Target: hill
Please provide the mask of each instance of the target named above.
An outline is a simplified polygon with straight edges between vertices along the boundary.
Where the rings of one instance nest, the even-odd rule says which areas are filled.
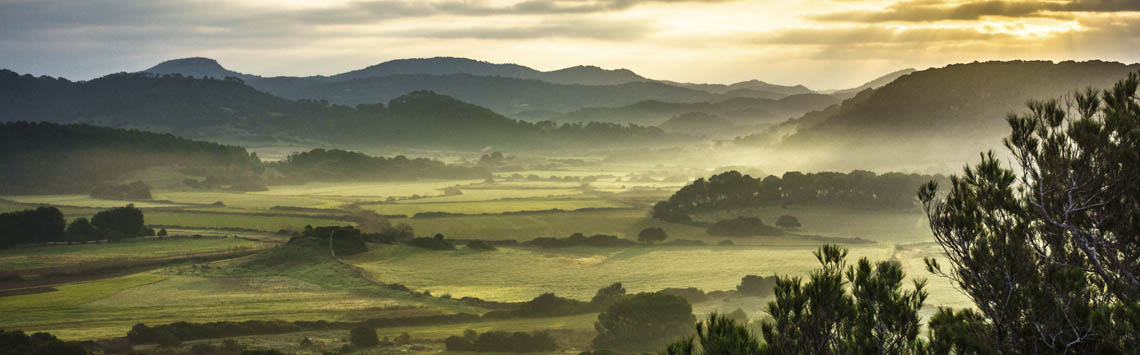
[[[626,69],[608,70],[593,66],[577,66],[546,72],[541,71],[517,64],[499,64],[465,58],[445,57],[402,59],[385,62],[357,70],[331,76],[327,78],[336,81],[352,80],[397,75],[413,75],[417,74],[436,75],[467,74],[478,76],[502,77],[537,80],[560,84],[601,85],[612,85],[649,80]]]
[[[44,123],[12,122],[0,124],[0,189],[8,193],[70,192],[85,193],[98,184],[116,179],[131,172],[157,166],[167,166],[205,170],[252,171],[259,163],[257,157],[246,152],[244,148],[190,140],[164,134],[81,125],[64,125]]]
[[[776,99],[738,97],[713,102],[685,103],[664,102],[656,100],[643,101],[635,104],[619,107],[597,107],[581,109],[564,115],[555,116],[554,120],[562,122],[596,121],[603,122],[624,122],[642,124],[659,124],[678,115],[693,112],[719,116],[736,124],[750,125],[775,122],[802,115],[808,112],[825,108],[842,101],[832,96],[819,94],[799,94]]]
[[[115,74],[84,82],[17,74],[10,71],[0,71],[0,121],[43,121],[65,123],[84,123],[121,128],[135,128],[215,141],[243,143],[260,142],[299,142],[311,145],[334,142],[340,146],[376,147],[380,146],[466,148],[480,149],[489,146],[564,148],[571,146],[587,146],[602,142],[613,145],[661,144],[665,135],[659,128],[609,124],[559,125],[551,123],[529,123],[507,118],[488,109],[424,90],[401,95],[384,104],[369,104],[352,107],[333,105],[321,101],[284,99],[255,90],[238,79],[212,80],[171,75],[161,76],[145,73]]]
[[[659,127],[669,133],[697,135],[701,135],[713,137],[722,136],[731,136],[735,134],[739,134],[739,128],[730,121],[723,119],[718,116],[705,113],[695,112],[691,112],[674,117],[663,123]]]
[[[145,72],[157,75],[164,75],[177,74],[199,78],[210,78],[223,79],[229,77],[235,77],[245,80],[249,80],[259,78],[256,76],[232,71],[223,67],[214,59],[199,57],[193,57],[166,61],[152,67],[143,71]]]
[[[1009,130],[1005,117],[1011,112],[1024,112],[1027,99],[1052,99],[1071,94],[1071,89],[1085,87],[1106,88],[1129,73],[1140,70],[1140,65],[1096,61],[1084,62],[1012,61],[960,64],[915,72],[898,78],[886,86],[862,93],[828,112],[815,112],[804,116],[797,132],[786,139],[784,145],[793,149],[816,148],[864,157],[889,157],[899,159],[898,151],[908,152],[917,158],[941,155],[955,159],[965,159],[975,155],[980,148],[996,148]]]
[[[878,88],[886,85],[892,82],[902,76],[915,72],[916,70],[912,68],[908,68],[902,70],[896,71],[877,78],[857,87],[853,88],[838,90],[831,92],[827,92],[828,94],[845,99],[853,97],[858,93],[864,90]]]

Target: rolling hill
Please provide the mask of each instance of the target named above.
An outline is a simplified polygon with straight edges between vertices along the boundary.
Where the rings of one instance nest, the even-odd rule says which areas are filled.
[[[581,109],[564,115],[555,115],[553,119],[560,122],[586,122],[590,121],[630,123],[656,125],[676,116],[687,113],[700,113],[719,116],[736,124],[745,125],[779,122],[808,112],[825,108],[842,101],[832,96],[819,94],[797,94],[778,99],[736,97],[713,102],[684,103],[666,102],[655,100],[644,101],[622,107],[597,107]]]
[[[953,159],[969,159],[983,149],[1000,149],[1000,139],[1008,134],[1007,114],[1026,111],[1025,104],[1030,99],[1054,99],[1071,94],[1073,90],[1086,87],[1107,88],[1130,72],[1140,71],[1140,65],[1097,61],[1082,62],[1010,61],[1006,62],[975,62],[919,71],[903,76],[880,88],[864,92],[836,107],[823,111],[810,113],[800,118],[797,131],[785,139],[783,145],[791,149],[816,148],[861,158],[914,156],[918,157],[942,156]]]

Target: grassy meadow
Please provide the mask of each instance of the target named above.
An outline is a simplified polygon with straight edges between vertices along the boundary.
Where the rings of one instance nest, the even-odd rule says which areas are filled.
[[[84,195],[6,196],[0,201],[0,212],[46,205],[60,206],[68,219],[92,215],[103,208],[133,204],[144,211],[146,225],[166,228],[173,234],[206,236],[123,243],[41,246],[0,251],[0,269],[21,271],[95,265],[143,258],[160,259],[190,254],[242,250],[262,252],[237,258],[204,262],[171,261],[133,271],[28,285],[17,283],[0,288],[0,327],[51,332],[65,339],[95,339],[123,336],[134,323],[163,324],[179,321],[304,320],[351,321],[379,318],[458,313],[482,314],[488,310],[452,300],[464,296],[504,302],[526,301],[546,292],[586,301],[600,288],[619,281],[632,293],[693,286],[706,291],[733,290],[744,275],[805,275],[818,264],[811,253],[819,243],[795,235],[869,239],[876,243],[850,245],[850,264],[861,258],[899,261],[912,278],[928,278],[921,258],[939,255],[920,211],[866,211],[818,206],[763,207],[698,214],[693,219],[705,222],[752,215],[770,224],[783,214],[796,216],[804,226],[781,237],[730,238],[708,235],[704,227],[651,219],[647,209],[682,184],[633,178],[629,168],[608,170],[540,171],[542,176],[608,176],[589,183],[547,180],[533,181],[433,180],[410,182],[313,183],[270,187],[269,191],[241,193],[184,189],[171,182],[178,176],[157,174],[153,201],[100,200]],[[433,251],[404,245],[368,244],[370,251],[344,258],[345,263],[282,245],[288,236],[274,234],[280,230],[300,230],[306,226],[355,225],[362,210],[382,215],[407,215],[387,222],[410,225],[418,236],[442,234],[448,239],[525,241],[540,237],[565,237],[574,233],[607,234],[634,240],[645,227],[662,227],[672,239],[700,240],[705,246],[574,247],[558,249],[502,247],[494,251],[475,251],[462,246],[452,251]],[[565,349],[587,350],[596,313],[566,317],[485,321],[472,323],[378,329],[381,337],[409,333],[427,352],[443,351],[441,340],[464,331],[552,329]],[[292,351],[333,351],[344,345],[344,331],[328,330],[238,338],[243,344]],[[698,313],[743,309],[755,318],[761,316],[768,299],[761,296],[713,299],[693,306]],[[965,306],[969,303],[944,280],[930,279],[927,317],[938,305]],[[430,291],[432,298],[383,287],[395,282],[417,292]],[[410,218],[422,212],[446,212],[451,216]],[[302,350],[298,344],[306,336],[317,346]],[[727,238],[734,242],[731,246],[716,245]]]

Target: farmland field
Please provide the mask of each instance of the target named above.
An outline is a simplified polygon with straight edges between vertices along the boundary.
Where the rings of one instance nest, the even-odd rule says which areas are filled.
[[[630,206],[614,201],[594,199],[521,199],[515,200],[453,202],[389,203],[369,205],[365,205],[364,208],[384,215],[406,215],[410,216],[425,212],[441,212],[459,214],[497,214],[507,212],[532,211],[539,211],[556,209],[568,211],[591,208],[626,208]]]
[[[61,245],[0,250],[0,270],[15,271],[42,268],[51,268],[91,263],[102,263],[110,261],[119,261],[128,262],[134,259],[159,259],[205,253],[260,249],[273,246],[271,244],[235,238],[212,238],[186,238],[156,239],[143,241],[120,243]]]

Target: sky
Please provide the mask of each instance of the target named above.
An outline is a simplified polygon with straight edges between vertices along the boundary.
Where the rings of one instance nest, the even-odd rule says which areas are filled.
[[[265,76],[335,74],[394,59],[445,56],[465,57],[499,63],[515,63],[547,71],[580,64],[629,69],[649,78],[690,82],[728,83],[753,79],[782,84],[802,84],[814,89],[851,88],[886,73],[905,68],[925,69],[960,62],[995,60],[1103,60],[1133,63],[1140,61],[1140,0],[959,0],[447,0],[0,0],[0,67],[18,72],[85,80],[115,72],[142,70],[168,59],[197,56],[213,58],[231,70]]]

